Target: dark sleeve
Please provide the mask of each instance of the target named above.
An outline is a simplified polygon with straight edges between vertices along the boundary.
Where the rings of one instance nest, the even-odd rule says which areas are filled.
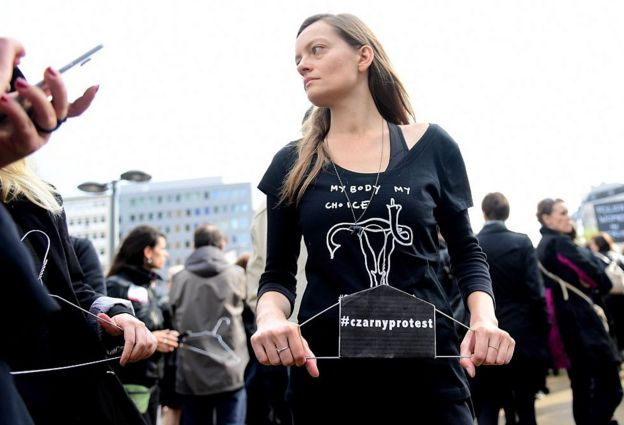
[[[71,239],[79,264],[84,276],[84,282],[100,294],[107,295],[106,287],[104,281],[104,277],[97,252],[91,241],[87,239],[71,237]]]
[[[438,170],[440,185],[440,201],[437,208],[439,214],[450,215],[467,209],[473,206],[471,191],[464,161],[458,146],[447,133],[442,130],[441,137],[438,143],[438,149],[440,149],[440,157],[441,169]]]
[[[284,180],[288,172],[291,168],[295,161],[297,156],[297,151],[296,142],[291,142],[279,151],[277,152],[259,184],[258,187],[263,193],[279,198]]]
[[[290,301],[292,313],[296,295],[296,284],[297,262],[300,250],[301,232],[297,222],[297,212],[294,206],[278,205],[278,198],[273,195],[267,195],[267,253],[265,270],[260,279],[258,293],[258,300],[265,292],[275,291],[284,295]]]
[[[556,250],[557,260],[560,265],[571,271],[577,276],[578,280],[602,293],[608,293],[613,286],[606,274],[589,256],[585,256],[569,237],[559,237],[556,242]]]
[[[545,296],[545,290],[541,274],[539,270],[536,250],[527,236],[525,242],[524,268],[526,272],[525,280],[529,295],[529,299],[534,311],[536,322],[542,324],[546,330],[549,326],[549,319]]]
[[[84,276],[69,237],[64,210],[61,215],[57,216],[55,221],[66,259],[69,273],[71,280],[72,288],[78,300],[81,307],[87,310],[90,310],[94,302],[99,298],[105,295],[95,292],[90,286],[84,283]],[[112,316],[123,313],[133,314],[132,310],[121,303],[113,303],[107,311],[107,315]]]
[[[438,221],[441,232],[447,244],[451,260],[452,272],[458,283],[462,297],[467,306],[467,298],[472,292],[481,291],[488,293],[494,299],[490,275],[486,257],[479,244],[477,239],[472,230],[467,210],[463,210],[458,212],[438,215]]]

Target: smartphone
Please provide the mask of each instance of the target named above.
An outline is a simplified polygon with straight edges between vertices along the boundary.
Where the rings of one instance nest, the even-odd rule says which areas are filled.
[[[81,66],[90,61],[93,54],[94,54],[103,48],[103,44],[100,44],[81,55],[71,61],[57,70],[61,74],[76,66],[77,64]],[[19,69],[15,68],[11,80],[11,91],[15,91],[14,83],[17,76],[23,77]],[[45,87],[45,81],[41,80],[35,85],[41,88]],[[15,99],[24,107],[24,100],[20,95]],[[0,113],[0,123],[6,118],[5,114]]]

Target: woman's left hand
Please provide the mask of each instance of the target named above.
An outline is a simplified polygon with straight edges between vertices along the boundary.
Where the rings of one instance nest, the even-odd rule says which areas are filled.
[[[173,330],[165,329],[167,330],[159,330],[151,332],[156,338],[158,343],[156,349],[158,352],[167,353],[171,352],[178,348],[179,344],[178,342],[179,334],[177,331]]]
[[[472,293],[468,298],[468,306],[471,313],[470,329],[465,336],[460,347],[461,358],[460,363],[471,377],[475,377],[477,365],[501,365],[510,363],[515,347],[515,340],[505,331],[499,328],[494,312],[493,299],[486,293],[478,291]]]
[[[471,377],[474,377],[476,373],[476,367],[482,365],[499,365],[508,364],[512,358],[515,346],[515,340],[506,331],[499,329],[497,325],[493,323],[483,322],[471,322],[471,330],[467,332],[460,346],[460,352],[462,356],[471,356],[468,358],[461,358],[460,363]]]
[[[30,84],[21,78],[16,81],[17,93],[7,93],[13,69],[19,62],[24,53],[24,48],[20,43],[12,39],[0,37],[0,113],[5,114],[5,118],[0,121],[0,168],[26,156],[37,150],[47,142],[51,134],[66,118],[79,116],[89,107],[97,92],[98,86],[90,87],[77,99],[73,103],[68,102],[65,86],[59,72],[49,67],[44,73],[45,89]],[[16,99],[18,94],[31,109],[30,115]]]

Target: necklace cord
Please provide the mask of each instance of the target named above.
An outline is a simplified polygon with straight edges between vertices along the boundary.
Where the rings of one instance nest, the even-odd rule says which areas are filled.
[[[341,178],[338,170],[334,162],[331,157],[331,153],[329,147],[328,137],[326,136],[324,140],[327,147],[328,158],[332,165],[347,201],[350,212],[351,211],[354,221],[353,225],[356,226],[365,214],[373,199],[378,189],[378,184],[383,161],[384,145],[384,119],[381,120],[381,152],[378,170],[374,185],[371,191],[371,195],[366,206],[360,215],[356,217],[356,215],[353,209],[353,205],[349,197],[345,186]]]

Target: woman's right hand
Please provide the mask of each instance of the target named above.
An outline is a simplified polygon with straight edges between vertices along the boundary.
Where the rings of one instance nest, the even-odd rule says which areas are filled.
[[[251,338],[251,343],[255,354],[259,362],[264,365],[305,366],[309,374],[314,377],[318,377],[319,373],[316,360],[306,341],[302,336],[298,324],[288,321],[284,312],[278,305],[284,303],[280,300],[270,299],[276,297],[284,297],[280,294],[274,293],[266,293],[259,299],[257,310],[257,330]]]

